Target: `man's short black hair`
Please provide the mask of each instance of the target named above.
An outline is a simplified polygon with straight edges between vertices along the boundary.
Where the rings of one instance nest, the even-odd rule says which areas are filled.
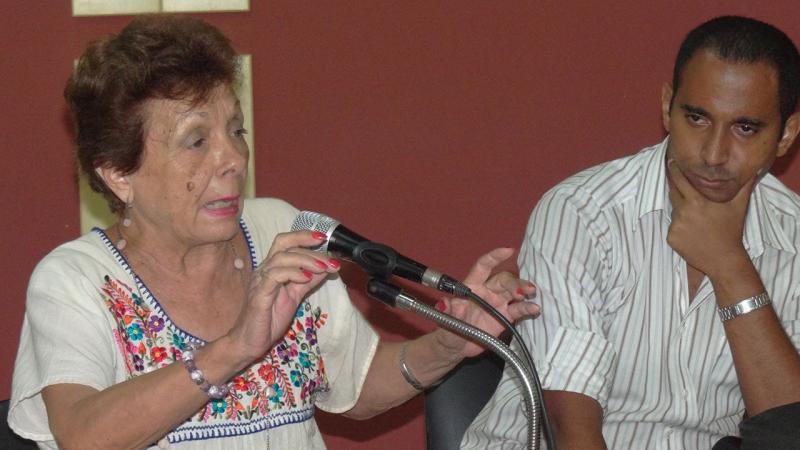
[[[729,62],[749,64],[763,62],[772,66],[777,70],[779,85],[778,94],[782,128],[789,116],[795,111],[800,89],[800,57],[797,48],[787,35],[772,25],[751,18],[736,16],[722,16],[710,20],[693,29],[685,38],[678,52],[673,72],[673,97],[678,91],[683,70],[690,59],[700,50],[710,50],[721,59]]]

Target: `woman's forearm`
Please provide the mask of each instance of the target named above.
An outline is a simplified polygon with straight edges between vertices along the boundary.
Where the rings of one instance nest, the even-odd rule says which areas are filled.
[[[80,384],[59,384],[46,387],[42,392],[52,433],[61,449],[102,449],[109,448],[132,449],[143,448],[153,444],[197,411],[209,401],[209,397],[190,379],[188,372],[181,362],[176,362],[168,366],[112,386],[101,391]],[[241,362],[233,359],[223,338],[208,345],[197,353],[195,359],[197,367],[201,369],[206,380],[213,384],[225,383],[240,370]]]
[[[417,339],[400,343],[380,342],[374,357],[357,403],[352,409],[345,413],[348,417],[359,419],[367,419],[405,402],[421,392],[411,386],[402,375],[400,368],[400,350],[406,345],[405,359],[406,367],[412,375],[423,386],[430,386],[449,372],[463,359],[458,353],[442,345],[439,340],[442,330],[436,330]]]

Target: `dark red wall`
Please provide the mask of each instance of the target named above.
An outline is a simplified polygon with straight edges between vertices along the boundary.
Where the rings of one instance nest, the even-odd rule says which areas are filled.
[[[461,277],[477,255],[496,246],[518,246],[531,208],[544,191],[564,177],[603,160],[623,156],[663,138],[658,111],[661,83],[669,78],[676,47],[689,28],[709,17],[726,13],[749,14],[778,25],[799,42],[800,13],[794,0],[755,3],[743,1],[536,1],[432,0],[322,2],[253,0],[251,12],[202,15],[232,37],[239,51],[253,55],[256,184],[258,195],[283,197],[301,208],[325,212],[375,240],[382,241],[441,270]],[[78,236],[79,218],[70,141],[61,92],[73,61],[88,40],[120,29],[130,17],[71,18],[70,1],[4,1],[0,5],[0,117],[2,242],[0,252],[2,326],[0,330],[0,398],[8,398],[28,275],[37,261],[57,244]],[[421,399],[366,423],[320,417],[331,449],[424,448]],[[388,311],[354,292],[354,300],[386,338],[411,337],[430,327],[405,315]],[[781,178],[796,190],[800,187],[800,164],[781,169]]]

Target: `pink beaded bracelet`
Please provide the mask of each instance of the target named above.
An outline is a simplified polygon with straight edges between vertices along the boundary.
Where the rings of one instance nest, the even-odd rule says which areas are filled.
[[[186,344],[181,357],[185,367],[189,373],[191,379],[210,399],[218,400],[226,397],[229,392],[229,388],[227,384],[214,385],[208,382],[204,377],[203,373],[196,365],[194,361],[195,352],[199,347],[195,344],[190,342]]]

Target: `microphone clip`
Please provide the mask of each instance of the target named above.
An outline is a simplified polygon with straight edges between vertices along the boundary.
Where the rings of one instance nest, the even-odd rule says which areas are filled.
[[[393,249],[385,245],[379,243],[368,241],[362,241],[353,248],[351,259],[362,267],[370,276],[383,279],[387,279],[393,274],[398,262],[398,253]]]

